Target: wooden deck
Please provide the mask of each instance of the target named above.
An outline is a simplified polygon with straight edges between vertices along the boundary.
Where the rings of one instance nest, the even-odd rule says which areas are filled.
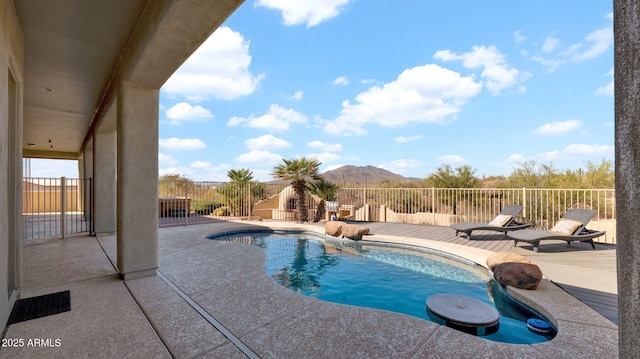
[[[615,246],[611,245],[597,244],[595,250],[591,248],[590,244],[580,242],[569,245],[561,241],[541,241],[539,252],[533,252],[531,244],[520,243],[515,247],[513,242],[500,233],[487,231],[474,231],[471,240],[463,234],[456,236],[454,230],[448,227],[378,222],[368,222],[364,225],[369,227],[371,233],[398,236],[413,237],[459,244],[494,251],[506,251],[520,254],[534,261],[541,269],[546,277],[572,295],[591,307],[616,324],[618,324],[618,309],[616,255]]]

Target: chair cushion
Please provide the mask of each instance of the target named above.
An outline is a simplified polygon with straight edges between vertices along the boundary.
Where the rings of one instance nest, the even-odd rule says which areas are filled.
[[[495,217],[492,221],[487,224],[491,226],[502,227],[508,223],[512,218],[512,216],[511,215],[499,214],[499,215]]]
[[[550,231],[551,232],[561,234],[572,235],[578,228],[582,226],[582,222],[574,220],[566,219],[562,219],[558,221]]]

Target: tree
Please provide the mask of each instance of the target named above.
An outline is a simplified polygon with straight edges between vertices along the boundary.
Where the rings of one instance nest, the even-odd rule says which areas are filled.
[[[321,163],[315,159],[308,159],[303,157],[299,159],[291,160],[283,159],[284,164],[275,166],[271,175],[276,178],[290,182],[297,197],[297,204],[300,215],[300,220],[303,222],[308,222],[308,211],[305,198],[306,192],[306,185],[309,180],[318,180],[321,178],[318,172]]]
[[[538,165],[535,161],[531,160],[519,164],[519,167],[514,169],[512,173],[508,178],[506,182],[509,187],[518,188],[524,187],[531,188],[553,188],[556,186],[558,179],[558,173],[551,163],[548,164]]]
[[[600,164],[593,163],[590,161],[587,162],[587,169],[584,175],[584,180],[586,187],[591,189],[596,188],[615,188],[614,171],[614,166],[613,162],[602,159]]]
[[[480,180],[474,175],[477,170],[468,165],[464,165],[456,168],[455,172],[450,165],[446,165],[437,168],[436,172],[432,174],[428,177],[428,181],[432,183],[433,187],[440,188],[477,188],[480,184]],[[453,214],[457,214],[457,198],[448,192],[443,192],[441,195],[446,203],[452,206]]]
[[[316,211],[313,222],[319,222],[324,214],[325,211],[326,201],[334,201],[336,197],[336,193],[338,189],[338,185],[334,184],[323,179],[320,179],[315,181],[307,183],[307,188],[311,194],[315,195],[320,198],[320,200],[317,206]]]
[[[456,168],[455,172],[450,165],[445,165],[445,166],[437,168],[436,172],[430,175],[428,179],[434,187],[439,188],[478,188],[480,181],[474,174],[478,171],[467,164]]]
[[[248,169],[243,168],[243,169],[238,170],[232,169],[227,172],[227,175],[232,182],[237,183],[249,183],[253,178],[253,172]]]
[[[159,197],[184,197],[193,192],[193,181],[179,174],[167,174],[159,177]]]
[[[237,216],[250,216],[251,208],[247,204],[255,198],[261,198],[264,191],[264,185],[256,181],[253,181],[253,173],[248,169],[243,168],[238,170],[233,169],[228,171],[227,175],[232,182],[227,183],[220,187],[218,191],[223,197],[230,211]]]

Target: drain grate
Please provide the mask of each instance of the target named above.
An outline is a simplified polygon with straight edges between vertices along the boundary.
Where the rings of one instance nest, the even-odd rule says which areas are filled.
[[[16,302],[13,309],[7,324],[13,324],[63,312],[70,311],[71,309],[70,296],[70,290],[34,297],[21,299]]]

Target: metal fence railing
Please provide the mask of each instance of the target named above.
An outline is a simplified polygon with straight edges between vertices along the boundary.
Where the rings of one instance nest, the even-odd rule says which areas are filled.
[[[269,219],[285,221],[291,221],[298,220],[299,210],[296,197],[291,187],[283,184],[273,184],[253,182],[249,183],[215,182],[197,182],[181,179],[176,181],[161,180],[159,184],[159,208],[160,226],[181,225],[209,222],[222,219],[234,219],[258,220]],[[306,201],[311,219],[315,211],[315,201],[311,195],[306,195]]]
[[[393,222],[447,226],[459,222],[490,222],[507,204],[520,204],[525,207],[519,220],[532,223],[532,228],[549,230],[568,208],[590,208],[597,211],[589,226],[590,229],[606,230],[607,234],[596,241],[615,244],[615,189],[551,189],[511,188],[507,189],[489,188],[363,188],[340,188],[335,195],[339,205],[335,217],[359,221]],[[299,210],[292,188],[284,184],[213,182],[193,182],[183,179],[159,184],[161,226],[178,224],[201,223],[214,220],[235,218],[250,219],[298,220]],[[307,194],[306,202],[311,220],[321,199]],[[326,213],[321,217],[328,219],[332,213]]]
[[[457,188],[363,188],[339,188],[331,204],[335,212],[329,213],[326,209],[319,217],[328,220],[332,215],[338,218],[359,221],[393,222],[445,226],[461,222],[490,222],[507,204],[519,204],[525,207],[518,220],[530,223],[534,229],[550,229],[568,208],[590,208],[597,212],[588,227],[592,229],[606,231],[606,235],[595,240],[604,243],[615,244],[616,230],[615,189],[607,189]],[[185,225],[210,222],[227,219],[299,221],[300,210],[297,197],[290,185],[270,183],[196,182],[181,178],[168,180],[164,178],[159,181],[158,212],[160,226]],[[62,237],[68,234],[93,231],[91,216],[92,210],[91,179],[65,179],[25,178],[23,184],[25,241],[39,238]],[[305,202],[310,220],[314,218],[321,199],[307,193]]]
[[[92,190],[92,179],[62,178],[30,178],[23,178],[23,231],[24,241],[28,243],[38,239],[55,238],[63,238],[68,235],[87,232],[93,233],[92,222],[90,216],[92,207],[92,200],[91,196]]]

